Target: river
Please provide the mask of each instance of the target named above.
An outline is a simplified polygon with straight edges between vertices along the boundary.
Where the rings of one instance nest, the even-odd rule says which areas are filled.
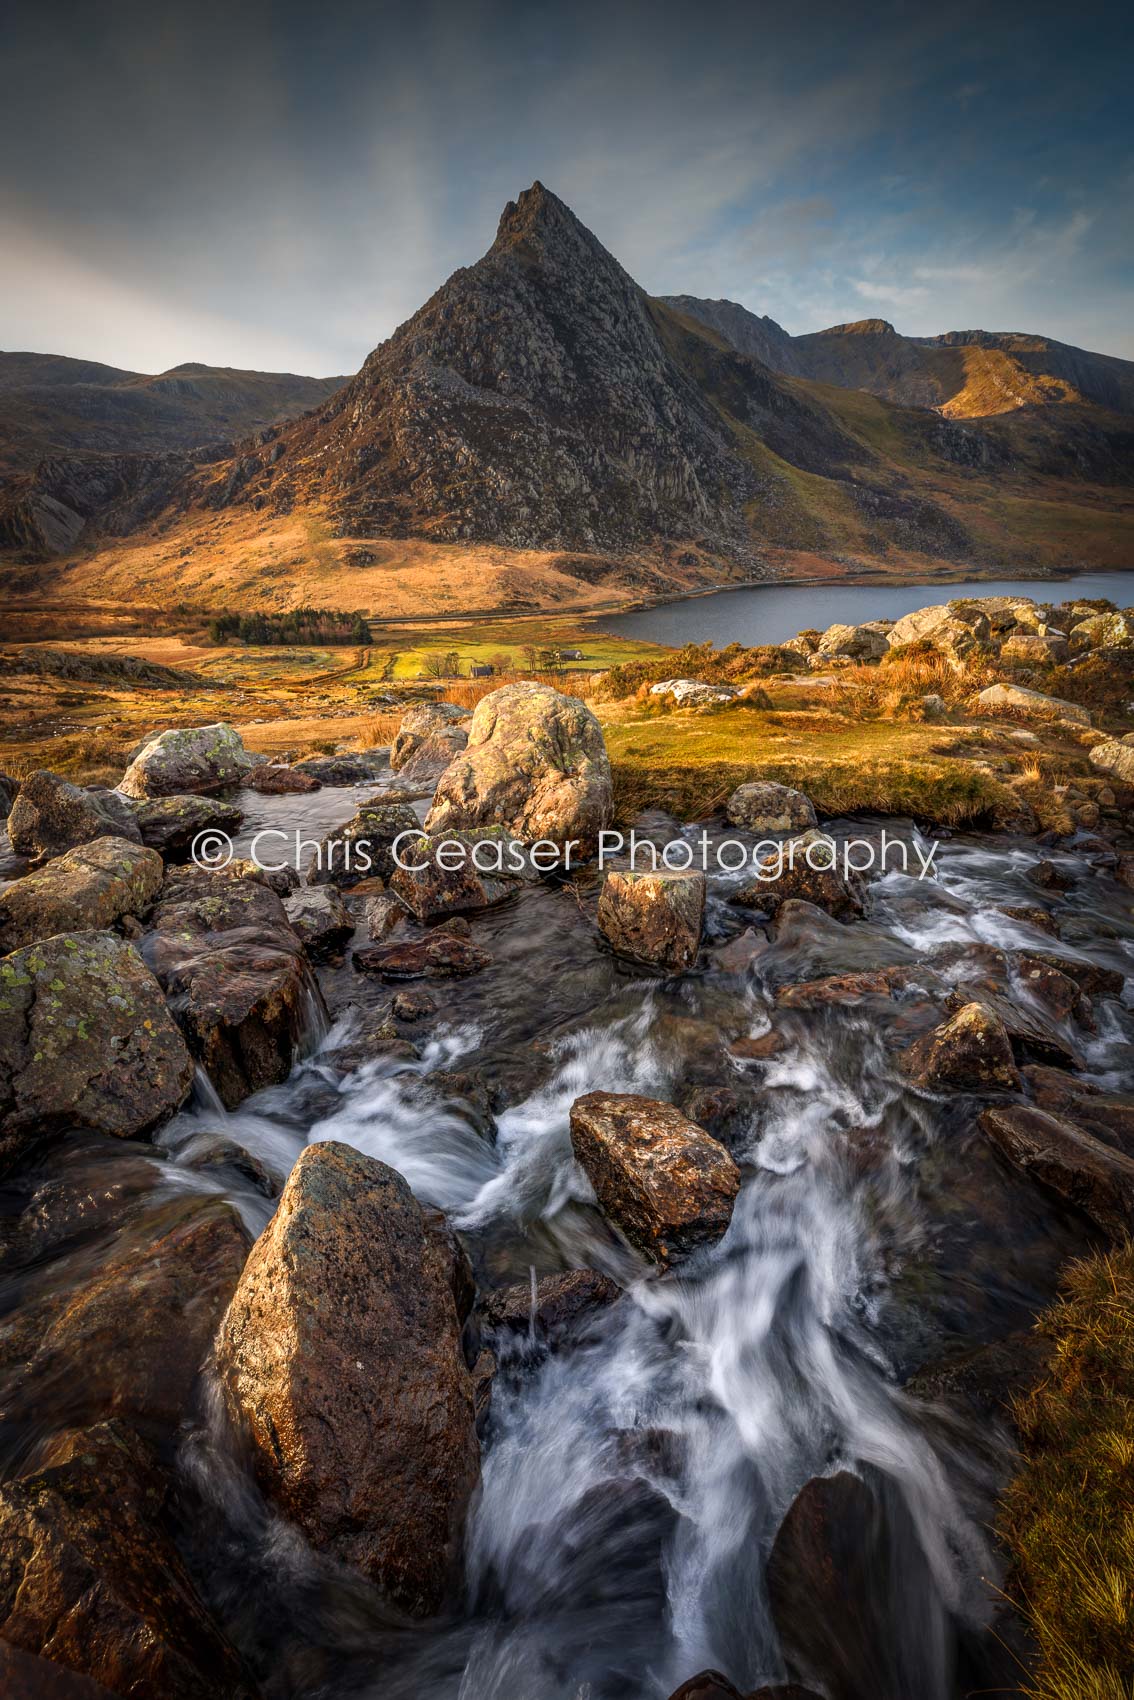
[[[807,628],[823,629],[834,623],[855,624],[874,619],[895,619],[920,608],[948,600],[995,595],[1027,596],[1039,601],[1107,598],[1122,608],[1134,603],[1134,571],[1081,573],[1058,581],[1013,579],[979,580],[933,585],[782,583],[733,589],[604,617],[598,623],[604,632],[677,647],[708,641],[719,647],[735,642],[748,646],[781,643]]]

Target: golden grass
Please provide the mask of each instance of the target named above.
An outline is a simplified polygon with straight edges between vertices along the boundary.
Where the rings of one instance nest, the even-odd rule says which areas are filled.
[[[1023,1690],[1034,1700],[1129,1700],[1134,1692],[1134,1248],[1128,1244],[1112,1253],[1074,1263],[1065,1276],[1062,1298],[1038,1323],[1054,1347],[1048,1374],[1014,1406],[1025,1461],[1004,1497],[1001,1523],[1015,1559],[1015,1586],[1042,1656]]]

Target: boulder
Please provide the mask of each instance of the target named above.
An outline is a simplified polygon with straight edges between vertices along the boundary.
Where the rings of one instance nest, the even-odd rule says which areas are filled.
[[[468,712],[450,703],[431,703],[413,706],[404,717],[390,750],[390,766],[395,771],[405,771],[406,777],[415,779],[438,778],[453,759],[464,750],[468,742],[467,725],[456,724],[468,720]]]
[[[19,789],[19,781],[5,773],[0,772],[0,819],[7,819],[14,801]]]
[[[360,806],[354,815],[324,838],[307,870],[308,883],[333,883],[345,890],[373,877],[389,879],[395,870],[392,845],[404,834],[420,834],[421,828],[417,815],[407,803],[386,803],[380,794]]]
[[[492,827],[463,832],[449,830],[421,834],[399,848],[399,862],[390,878],[390,889],[419,921],[492,907],[515,893],[519,880],[540,878],[523,847],[510,840],[502,827]]]
[[[542,1277],[533,1287],[531,1282],[494,1290],[485,1295],[479,1314],[484,1326],[494,1331],[503,1330],[555,1341],[577,1329],[578,1325],[613,1304],[620,1297],[620,1289],[607,1277],[594,1269],[578,1269]]]
[[[1134,1160],[1100,1141],[1072,1121],[1028,1104],[990,1107],[979,1118],[981,1128],[1001,1155],[1063,1202],[1082,1211],[1105,1235],[1117,1241],[1129,1234],[1134,1221]]]
[[[9,814],[7,829],[12,848],[21,855],[46,859],[93,840],[110,835],[141,843],[141,834],[133,820],[131,807],[118,799],[116,805],[107,801],[110,795],[87,791],[48,771],[39,769],[24,779]]]
[[[696,679],[677,678],[660,681],[650,687],[650,695],[670,697],[678,707],[697,707],[730,702],[738,696],[738,690],[732,686],[716,685]]]
[[[466,752],[456,758],[440,780],[426,824],[431,832],[497,824],[526,844],[547,839],[561,846],[576,840],[578,857],[595,853],[599,832],[609,824],[612,808],[611,771],[599,723],[582,700],[534,683],[523,682],[505,686],[482,699],[473,715]]]
[[[1102,772],[1110,774],[1123,783],[1134,785],[1134,746],[1114,739],[1109,739],[1092,746],[1087,757],[1091,765]]]
[[[397,896],[391,893],[380,893],[365,900],[365,920],[368,937],[375,942],[381,942],[405,923],[408,917],[408,910]]]
[[[103,932],[84,931],[57,935],[0,959],[0,1170],[9,1165],[38,1137],[76,1127],[127,1137],[147,1132],[171,1114],[183,1102],[192,1081],[192,1062],[155,979],[133,946]]]
[[[295,868],[286,864],[265,868],[253,859],[237,858],[218,871],[232,879],[247,879],[265,885],[283,899],[300,886],[299,875]]]
[[[38,1700],[93,1700],[95,1691],[147,1700],[252,1700],[253,1686],[238,1656],[209,1617],[183,1563],[159,1520],[165,1495],[163,1480],[143,1444],[123,1424],[104,1423],[60,1441],[43,1467],[0,1488],[0,1543],[6,1556],[0,1567],[0,1639],[29,1655],[45,1655],[42,1685],[26,1690]],[[55,1687],[51,1671],[72,1671],[91,1679],[91,1687]],[[17,1700],[21,1689],[5,1686],[4,1692]]]
[[[953,602],[915,610],[896,621],[888,633],[889,646],[894,649],[915,643],[926,643],[955,659],[969,653],[975,648],[987,642],[991,633],[990,620],[977,603]]]
[[[190,857],[195,842],[200,834],[210,832],[228,835],[238,830],[243,820],[243,812],[233,804],[207,796],[187,795],[183,796],[163,796],[142,803],[135,812],[135,819],[144,845],[158,851],[166,861],[184,861]]]
[[[740,1172],[727,1150],[672,1105],[637,1095],[598,1091],[575,1100],[570,1113],[570,1136],[574,1155],[592,1183],[601,1208],[635,1248],[652,1261],[663,1266],[721,1238],[727,1230],[740,1184]]]
[[[423,988],[411,988],[394,994],[391,1004],[391,1011],[394,1018],[403,1022],[412,1024],[429,1018],[437,1013],[437,1003],[433,996]]]
[[[1016,685],[994,684],[979,692],[976,698],[977,713],[990,714],[1016,713],[1031,719],[1050,722],[1065,722],[1087,727],[1091,726],[1091,717],[1088,710],[1076,704]]]
[[[861,877],[854,872],[842,873],[834,841],[819,831],[810,831],[792,839],[760,863],[757,879],[733,893],[731,901],[739,906],[755,908],[773,916],[786,901],[798,900],[811,904],[840,920],[849,920],[862,915],[865,908],[865,889]]]
[[[816,811],[809,798],[799,790],[773,782],[755,781],[742,784],[731,794],[726,805],[726,817],[732,825],[757,833],[796,834],[817,827]]]
[[[365,783],[376,779],[389,767],[389,752],[384,749],[310,758],[292,764],[292,771],[317,779],[321,785],[345,786]]]
[[[245,750],[240,736],[232,726],[222,722],[203,727],[168,729],[146,742],[132,759],[119,785],[119,790],[128,797],[145,798],[210,793],[240,785],[261,761]]]
[[[671,973],[682,973],[695,964],[702,936],[706,887],[705,874],[693,871],[639,872],[614,870],[606,873],[598,905],[597,926],[618,954]]]
[[[472,1382],[462,1354],[452,1246],[423,1211],[399,1173],[343,1144],[309,1144],[292,1170],[275,1215],[253,1249],[217,1337],[216,1364],[228,1411],[251,1445],[255,1471],[263,1488],[316,1547],[362,1573],[403,1610],[416,1614],[433,1614],[446,1602],[455,1578],[466,1511],[480,1474]]]
[[[283,900],[286,918],[311,957],[317,958],[337,954],[353,935],[356,923],[336,888],[330,885],[304,886]]]
[[[279,896],[258,882],[188,868],[169,870],[143,947],[193,1052],[205,1069],[225,1105],[231,1109],[252,1092],[285,1079],[306,1036],[312,1011],[322,1011],[322,998],[308,968],[303,946],[289,923]]]
[[[244,782],[247,787],[265,795],[309,794],[321,788],[322,781],[315,775],[287,765],[270,763],[256,767],[247,774]]]
[[[442,925],[431,930],[422,937],[363,947],[353,952],[352,960],[356,969],[390,980],[463,977],[480,971],[491,965],[490,953]]]
[[[1134,646],[1134,622],[1128,614],[1116,611],[1109,613],[1096,613],[1072,625],[1069,635],[1070,648],[1075,652],[1103,648],[1124,648]]]
[[[1029,666],[1054,666],[1065,662],[1069,652],[1067,640],[1059,636],[1018,633],[1006,639],[1001,648],[1001,658],[1006,661]]]
[[[887,652],[889,645],[886,628],[870,623],[860,625],[834,624],[825,630],[818,642],[816,653],[823,657],[844,656],[863,661],[876,660]]]
[[[163,870],[161,859],[155,852],[127,840],[107,836],[69,850],[0,891],[0,952],[6,953],[58,933],[110,928],[124,915],[138,916],[150,903],[160,888]]]
[[[902,1059],[904,1069],[916,1083],[931,1090],[992,1091],[1021,1091],[1021,1081],[1015,1063],[1009,1035],[1001,1019],[981,1002],[969,1002],[944,1023],[907,1050]]]

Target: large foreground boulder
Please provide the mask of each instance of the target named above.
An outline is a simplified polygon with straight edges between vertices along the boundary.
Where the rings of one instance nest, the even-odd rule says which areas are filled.
[[[728,1227],[740,1183],[740,1172],[725,1148],[671,1104],[632,1094],[618,1094],[599,1091],[577,1098],[570,1111],[570,1136],[575,1157],[589,1177],[603,1211],[638,1251],[661,1266],[722,1238]]]
[[[187,795],[159,797],[145,802],[137,809],[135,817],[144,844],[159,852],[166,861],[180,861],[188,859],[199,836],[208,832],[228,835],[238,830],[243,820],[243,812],[233,804],[209,796]]]
[[[251,1444],[255,1470],[264,1489],[317,1547],[363,1573],[404,1610],[422,1615],[438,1611],[454,1582],[465,1514],[479,1474],[472,1380],[462,1355],[451,1242],[423,1212],[400,1174],[350,1147],[331,1142],[308,1146],[292,1171],[275,1216],[254,1247],[217,1339],[217,1366],[229,1411]]]
[[[467,711],[447,702],[415,705],[404,717],[390,750],[390,768],[403,774],[408,780],[438,779],[454,758],[466,748],[468,742]]]
[[[285,1079],[307,1034],[312,1013],[322,1010],[322,999],[309,968],[302,943],[290,925],[279,896],[262,883],[189,868],[170,869],[150,922],[152,929],[142,946],[195,1056],[200,1060],[226,1107],[233,1108],[252,1092]]]
[[[0,1172],[38,1137],[76,1127],[122,1136],[138,1135],[156,1126],[182,1104],[194,1073],[187,1047],[167,1008],[158,983],[133,946],[103,932],[85,931],[57,935],[0,959]]]
[[[140,798],[217,792],[242,784],[247,774],[261,764],[260,759],[247,752],[239,735],[232,726],[222,722],[203,727],[166,730],[145,743],[134,755],[119,785],[119,790],[128,797]]]
[[[112,793],[87,791],[48,771],[39,769],[23,781],[9,814],[7,830],[12,848],[21,855],[46,859],[93,840],[110,835],[138,842],[142,839],[130,806]]]
[[[155,852],[124,839],[107,836],[81,845],[59,856],[0,891],[0,952],[9,952],[34,941],[64,932],[109,928],[125,915],[137,916],[151,903],[160,888],[163,874],[162,860]]]
[[[599,832],[609,824],[612,808],[611,770],[599,722],[581,700],[535,683],[523,682],[506,686],[483,698],[473,714],[467,750],[455,759],[440,780],[426,824],[430,832],[489,825],[503,826],[525,844],[547,839],[561,846],[572,840],[577,842],[576,859],[595,853]]]
[[[165,1492],[161,1478],[143,1444],[124,1425],[109,1423],[73,1435],[56,1447],[45,1467],[0,1488],[0,1639],[28,1654],[46,1655],[42,1686],[27,1693],[61,1698],[72,1691],[48,1686],[52,1668],[79,1672],[103,1685],[109,1695],[151,1700],[249,1700],[254,1690],[238,1657],[210,1619],[177,1552],[159,1522]],[[73,1700],[82,1700],[87,1690],[76,1687]]]
[[[1068,1119],[1029,1105],[1004,1105],[984,1110],[979,1123],[993,1145],[1014,1165],[1062,1201],[1079,1209],[1111,1239],[1120,1240],[1134,1228],[1134,1159],[1110,1147]]]
[[[606,873],[597,911],[598,927],[618,954],[670,973],[681,973],[694,965],[700,946],[704,916],[706,881],[704,873],[691,871],[639,872],[617,870]]]
[[[726,805],[726,815],[732,825],[758,833],[802,833],[817,826],[816,812],[809,798],[799,790],[770,781],[753,781],[741,785],[730,796]]]

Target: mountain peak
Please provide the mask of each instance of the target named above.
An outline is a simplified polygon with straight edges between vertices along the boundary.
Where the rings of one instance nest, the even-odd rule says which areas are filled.
[[[517,200],[508,202],[502,213],[492,252],[513,254],[545,264],[557,258],[577,260],[587,254],[593,258],[607,253],[601,244],[561,199],[537,180]]]

